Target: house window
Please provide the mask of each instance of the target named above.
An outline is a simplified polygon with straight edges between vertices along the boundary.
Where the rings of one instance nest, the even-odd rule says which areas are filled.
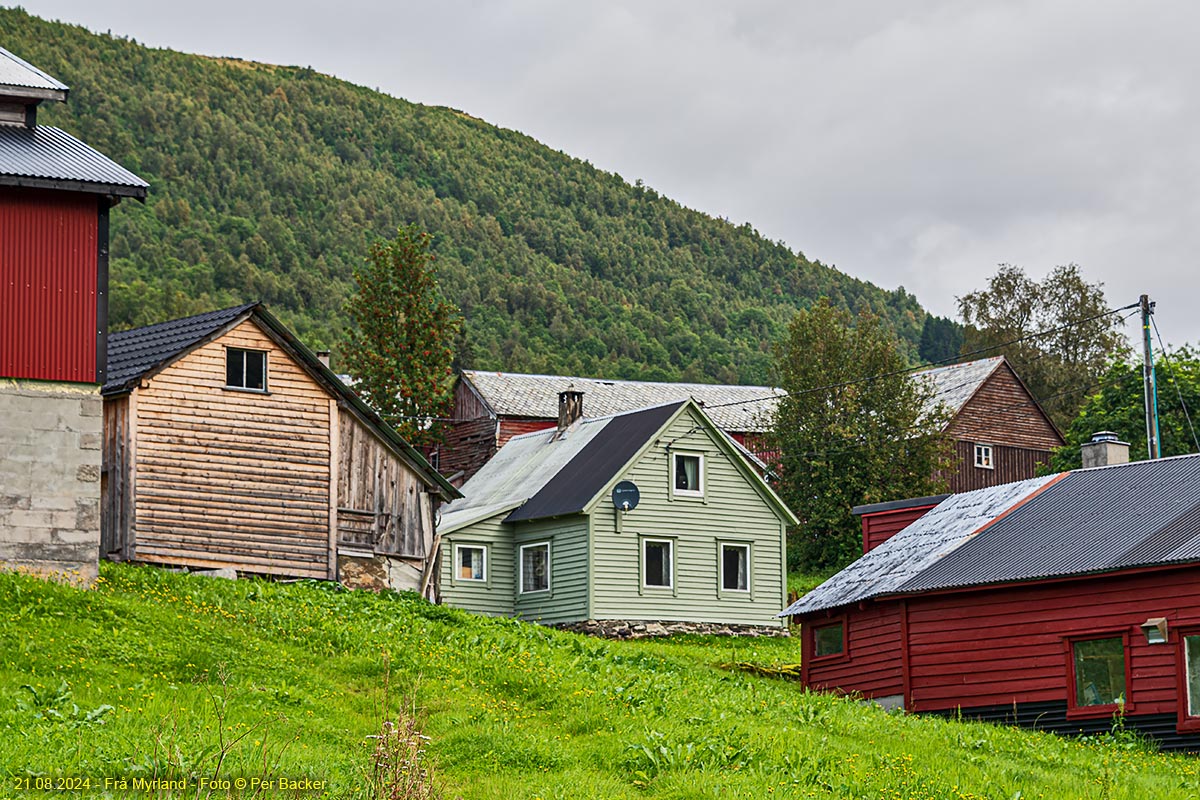
[[[994,469],[993,460],[992,446],[985,444],[974,444],[974,463],[977,468]]]
[[[550,566],[549,545],[548,541],[534,544],[524,545],[520,548],[520,578],[519,592],[523,594],[535,592],[548,591],[550,587]]]
[[[673,457],[673,472],[672,483],[675,496],[692,496],[699,497],[703,496],[703,456],[696,454],[686,454],[676,453]]]
[[[1126,694],[1126,669],[1125,644],[1123,636],[1073,641],[1071,646],[1075,693],[1074,702],[1075,707],[1112,706],[1125,703]]]
[[[1185,675],[1187,691],[1187,717],[1200,717],[1200,635],[1190,635],[1184,637]]]
[[[845,627],[843,621],[834,624],[818,627],[813,630],[814,657],[824,657],[840,655],[844,653],[845,645]]]
[[[455,545],[456,578],[465,581],[486,581],[486,548],[481,546]]]
[[[267,352],[263,351],[232,348],[226,348],[227,363],[226,368],[226,387],[260,391],[266,391]]]
[[[720,548],[720,578],[722,590],[726,591],[749,592],[750,545],[746,544],[722,544]]]
[[[648,539],[643,541],[643,586],[649,588],[671,588],[673,584],[673,542],[669,540],[654,540]]]

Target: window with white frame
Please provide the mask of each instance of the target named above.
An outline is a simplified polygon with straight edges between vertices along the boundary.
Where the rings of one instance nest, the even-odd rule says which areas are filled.
[[[689,496],[702,497],[704,492],[703,479],[703,456],[699,454],[675,453],[672,460],[672,484],[675,496]]]
[[[520,546],[519,593],[526,593],[546,591],[550,590],[550,549],[549,542],[543,542]]]
[[[1185,672],[1187,692],[1187,717],[1200,717],[1200,635],[1186,635],[1184,639]]]
[[[486,547],[475,545],[455,545],[455,560],[456,570],[455,575],[456,579],[466,581],[487,581],[487,554]]]
[[[974,465],[979,468],[994,469],[992,446],[985,444],[974,444]]]
[[[723,591],[749,592],[750,552],[750,544],[743,544],[721,543],[720,548],[720,575],[721,587]]]
[[[228,347],[226,351],[226,388],[233,388],[266,392],[267,355],[265,351],[243,349]]]
[[[643,586],[649,588],[671,588],[673,584],[673,541],[667,540],[645,539],[642,543]]]

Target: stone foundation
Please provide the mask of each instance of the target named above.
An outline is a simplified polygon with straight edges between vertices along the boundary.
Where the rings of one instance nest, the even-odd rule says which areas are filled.
[[[100,536],[102,404],[97,385],[0,379],[0,568],[30,572],[86,585],[97,577]]]
[[[790,635],[786,627],[751,626],[714,623],[618,620],[589,620],[581,622],[559,624],[552,626],[560,629],[609,639],[635,639],[670,636],[677,634],[697,634],[744,637],[786,637]]]
[[[338,557],[338,581],[348,588],[376,591],[390,590],[418,592],[422,574],[423,562],[386,556],[339,552]]]

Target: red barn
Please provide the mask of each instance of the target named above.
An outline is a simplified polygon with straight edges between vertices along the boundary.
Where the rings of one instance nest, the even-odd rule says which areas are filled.
[[[802,622],[803,680],[808,687],[861,695],[912,712],[937,713],[1008,722],[1065,733],[1109,730],[1115,713],[1123,713],[1126,725],[1145,731],[1167,748],[1200,749],[1200,456],[1186,456],[1068,472],[952,495],[784,611]]]
[[[44,101],[66,102],[68,87],[0,47],[0,453],[0,563],[88,580],[96,571],[99,537],[101,403],[98,386],[105,380],[108,264],[108,209],[124,197],[145,198],[147,183],[64,131],[37,123],[38,106]]]

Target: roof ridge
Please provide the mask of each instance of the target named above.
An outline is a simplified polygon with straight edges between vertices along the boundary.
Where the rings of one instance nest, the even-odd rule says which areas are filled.
[[[205,318],[214,317],[228,313],[239,313],[262,304],[260,300],[241,304],[241,305],[218,309],[188,316],[154,323],[109,334],[110,343],[113,338],[151,332],[153,329],[168,326],[178,326]]]
[[[465,369],[461,372],[466,375],[484,375],[500,377],[546,379],[576,381],[584,381],[598,383],[672,387],[685,386],[751,389],[759,389],[775,392],[783,391],[779,387],[730,383],[708,383],[689,381],[654,381],[635,379],[626,379],[533,373],[519,373],[496,370]]]

